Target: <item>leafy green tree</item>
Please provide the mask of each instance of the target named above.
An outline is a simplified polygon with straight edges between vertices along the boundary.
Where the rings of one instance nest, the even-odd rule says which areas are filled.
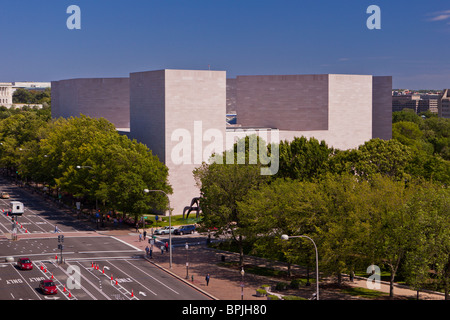
[[[111,207],[129,214],[134,214],[136,221],[140,215],[151,210],[151,204],[156,204],[160,208],[165,208],[166,198],[145,195],[143,191],[145,188],[162,190],[168,193],[173,192],[167,181],[168,168],[157,159],[146,146],[119,134],[111,123],[102,118],[94,119],[84,116],[75,118],[65,119],[58,119],[51,127],[45,139],[41,140],[40,150],[37,157],[42,165],[41,170],[47,173],[46,181],[61,190],[72,194],[76,197],[88,198],[92,202],[100,203],[104,207]]]
[[[408,279],[416,288],[420,288],[432,282],[430,270],[433,270],[434,276],[435,290],[443,289],[445,294],[445,299],[449,301],[450,281],[450,193],[448,187],[442,187],[441,185],[428,182],[422,184],[420,189],[416,191],[408,203],[408,211],[419,219],[416,236],[413,240],[414,245],[407,258],[408,263],[414,267],[408,269]]]
[[[251,190],[258,187],[267,181],[267,176],[261,175],[261,163],[250,164],[251,154],[258,151],[250,149],[250,141],[251,137],[245,137],[237,142],[232,150],[228,150],[221,155],[216,155],[216,162],[208,164],[204,163],[193,171],[196,180],[201,192],[200,204],[203,213],[202,224],[208,228],[217,228],[216,234],[226,234],[230,233],[232,241],[238,246],[240,254],[240,264],[243,265],[244,257],[244,241],[247,231],[248,226],[243,218],[244,213],[239,209],[238,203],[243,200],[247,193]],[[259,140],[258,146],[267,152],[267,148],[263,140]],[[235,159],[232,165],[224,159]],[[242,164],[237,162],[240,157],[244,160]],[[237,152],[244,149],[243,153]]]
[[[376,174],[383,174],[393,179],[400,180],[409,179],[411,175],[407,172],[407,168],[412,158],[412,150],[408,147],[395,140],[389,140],[373,139],[368,141],[355,150],[350,150],[337,152],[330,157],[330,168],[332,173],[337,173],[348,172],[367,179]]]
[[[370,182],[372,191],[365,199],[369,205],[367,214],[370,219],[370,242],[367,243],[365,248],[367,257],[371,259],[376,264],[383,265],[387,267],[390,273],[390,297],[393,297],[394,291],[394,283],[397,272],[409,249],[418,229],[416,226],[418,220],[414,212],[406,210],[406,204],[415,190],[411,184],[406,188],[404,181],[395,181],[386,176],[380,175],[376,175],[371,178]]]
[[[398,122],[405,121],[416,123],[419,126],[422,122],[422,118],[418,115],[416,114],[414,110],[408,109],[403,109],[405,110],[394,112],[392,114],[392,120],[393,124]]]
[[[48,123],[46,118],[42,118],[35,112],[30,111],[28,112],[22,112],[11,115],[11,116],[0,121],[0,139],[1,143],[0,148],[0,162],[3,167],[8,168],[13,171],[18,170],[24,156],[30,155],[30,149],[34,150],[33,144],[39,141],[42,132]],[[21,167],[22,174],[26,174],[29,168]]]
[[[319,235],[318,240],[320,251],[321,269],[324,273],[336,276],[338,284],[341,284],[341,274],[345,272],[349,274],[355,271],[366,259],[364,247],[368,241],[367,237],[370,229],[370,224],[365,199],[372,191],[368,181],[364,180],[359,180],[356,175],[344,174],[338,175],[328,175],[319,182],[319,187],[326,203],[327,211],[327,215],[323,217],[323,223],[316,226]]]
[[[312,247],[302,241],[294,240],[288,242],[281,240],[281,235],[308,235],[315,238],[315,226],[319,224],[320,219],[327,214],[324,200],[316,184],[311,182],[286,179],[279,178],[269,184],[262,185],[259,189],[251,189],[242,201],[238,202],[238,208],[242,213],[242,219],[247,227],[247,232],[254,242],[254,250],[265,257],[274,258],[287,262],[289,274],[291,264],[302,261],[309,263],[310,257],[314,257]]]
[[[296,138],[290,142],[286,141],[281,141],[279,145],[279,157],[280,167],[276,177],[281,177],[294,179],[311,181],[327,171],[328,169],[328,159],[333,150],[334,149],[329,148],[324,141],[319,142],[319,141],[313,138],[308,140],[304,137]]]

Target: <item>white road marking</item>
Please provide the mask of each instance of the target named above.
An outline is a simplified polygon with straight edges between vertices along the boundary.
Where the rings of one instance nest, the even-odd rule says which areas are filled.
[[[125,261],[143,273],[152,278],[156,281],[158,282],[169,289],[170,290],[177,294],[179,294],[179,293],[162,282],[156,278],[139,268],[133,264],[126,260]]]
[[[142,250],[141,249],[134,246],[128,243],[121,239],[117,238],[113,236],[110,237],[112,238],[129,246],[133,248],[137,251],[144,251]]]
[[[122,273],[126,275],[128,277],[132,279],[137,283],[149,291],[156,296],[157,294],[145,286],[129,275],[115,265],[111,263],[109,262],[111,261],[106,261],[108,262]],[[125,261],[129,262],[126,260],[125,260]]]
[[[12,268],[15,269],[15,270],[28,286],[36,295],[39,299],[40,300],[42,300],[40,296],[37,293],[35,289],[31,287],[31,286],[24,278],[18,270],[11,264]]]

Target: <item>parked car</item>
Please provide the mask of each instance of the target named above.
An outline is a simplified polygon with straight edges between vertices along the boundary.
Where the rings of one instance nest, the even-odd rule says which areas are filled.
[[[169,226],[167,226],[156,230],[155,233],[156,234],[158,235],[169,234]],[[175,228],[174,227],[170,227],[170,233],[174,233]]]
[[[33,268],[33,266],[31,260],[28,258],[19,258],[17,262],[17,267],[22,270],[32,270]]]
[[[1,192],[0,195],[1,198],[4,199],[9,199],[10,197],[8,193],[6,192]]]
[[[190,234],[194,233],[196,228],[195,225],[186,225],[174,230],[174,234],[178,235],[189,234]]]
[[[57,292],[57,288],[55,284],[52,280],[41,280],[39,286],[40,289],[43,294],[56,294]]]

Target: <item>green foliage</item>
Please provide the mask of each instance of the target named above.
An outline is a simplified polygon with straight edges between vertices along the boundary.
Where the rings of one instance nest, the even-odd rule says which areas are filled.
[[[393,138],[399,141],[403,144],[414,148],[421,152],[431,155],[441,156],[445,160],[450,161],[450,119],[434,116],[426,116],[422,117],[417,115],[411,110],[405,110],[403,111],[393,113]]]
[[[327,162],[329,157],[333,150],[327,146],[324,141],[320,142],[312,137],[309,141],[304,137],[296,138],[290,142],[284,141],[280,142],[279,148],[280,166],[277,177],[288,178],[299,180],[304,180],[311,181],[327,171]]]
[[[256,188],[266,180],[266,176],[261,175],[261,164],[258,162],[254,164],[250,164],[254,150],[249,145],[250,138],[246,137],[235,143],[233,149],[216,156],[217,161],[210,164],[203,163],[200,167],[194,170],[194,176],[200,188],[201,194],[200,206],[202,207],[203,216],[202,223],[206,228],[217,228],[217,234],[230,234],[234,242],[238,244],[240,250],[241,266],[243,263],[243,239],[244,235],[251,236],[248,232],[248,225],[242,212],[238,206],[238,202],[242,200],[249,191]],[[267,149],[264,142],[257,146]],[[234,159],[234,164],[229,164],[229,159]],[[238,164],[241,160],[244,164]],[[240,149],[243,153],[238,152]]]
[[[42,90],[30,90],[19,88],[14,92],[13,97],[13,103],[22,104],[44,104],[49,106],[51,102],[51,89],[49,88]]]
[[[70,194],[77,198],[99,203],[101,208],[118,210],[128,214],[134,214],[135,218],[153,209],[164,210],[167,206],[167,198],[162,194],[144,194],[143,189],[162,190],[170,194],[172,190],[167,182],[168,170],[147,147],[118,133],[113,125],[103,118],[95,119],[84,116],[74,118],[49,121],[46,114],[33,111],[27,111],[14,114],[0,121],[0,140],[1,164],[5,167],[18,172],[21,178],[44,184]]]

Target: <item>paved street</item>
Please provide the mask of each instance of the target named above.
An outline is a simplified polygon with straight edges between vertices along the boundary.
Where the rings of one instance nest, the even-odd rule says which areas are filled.
[[[98,232],[87,224],[83,223],[40,198],[37,194],[33,194],[16,186],[8,184],[3,180],[0,189],[8,192],[12,199],[0,199],[0,300],[30,299],[35,300],[193,300],[210,300],[211,298],[146,260],[142,250],[116,237]],[[13,224],[11,216],[7,214],[10,200],[22,201],[25,206],[24,215],[16,219],[17,241],[10,240]],[[53,280],[58,289],[58,294],[50,296],[43,295],[39,288],[39,282],[46,279]],[[15,265],[18,257],[28,257],[33,263],[33,270],[21,270]],[[60,235],[64,236],[63,242],[57,241]],[[58,248],[58,244],[63,244],[63,252]]]
[[[263,284],[275,285],[278,280],[249,274],[245,274],[244,287],[241,287],[241,276],[239,271],[221,267],[217,264],[225,256],[227,261],[237,261],[237,255],[208,249],[204,246],[207,237],[197,234],[182,236],[172,236],[173,252],[173,265],[170,269],[168,253],[159,251],[159,246],[169,240],[167,235],[157,237],[152,259],[145,259],[145,249],[148,245],[148,241],[139,241],[138,233],[132,228],[107,228],[96,230],[94,224],[80,220],[29,190],[12,185],[0,179],[0,190],[10,192],[11,199],[0,199],[0,300],[32,299],[37,300],[167,300],[240,300],[243,296],[245,300],[263,301],[265,298],[255,296],[255,291]],[[25,205],[25,212],[16,225],[18,241],[10,241],[12,225],[11,217],[6,215],[10,200],[22,201]],[[40,280],[53,279],[59,290],[56,296],[44,296],[38,289]],[[321,298],[328,300],[354,299],[321,287]],[[16,262],[19,257],[29,257],[33,262],[33,270],[19,270],[16,266]],[[414,298],[417,292],[397,286],[396,295]],[[421,292],[421,299],[441,300],[444,296]],[[58,247],[58,238],[64,234],[63,264],[61,262],[61,253]],[[349,286],[365,287],[365,280],[357,280]],[[207,273],[211,273],[211,281],[207,287],[205,279]],[[382,283],[381,291],[388,292],[389,285]],[[310,297],[314,292],[314,288],[308,287],[306,294]],[[79,286],[74,285],[76,275],[79,275]],[[189,243],[189,254],[185,248],[185,243]],[[267,262],[262,261],[260,265],[264,266]],[[189,260],[189,270],[185,267]],[[54,232],[57,225],[59,232]],[[69,289],[71,283],[74,289]]]

